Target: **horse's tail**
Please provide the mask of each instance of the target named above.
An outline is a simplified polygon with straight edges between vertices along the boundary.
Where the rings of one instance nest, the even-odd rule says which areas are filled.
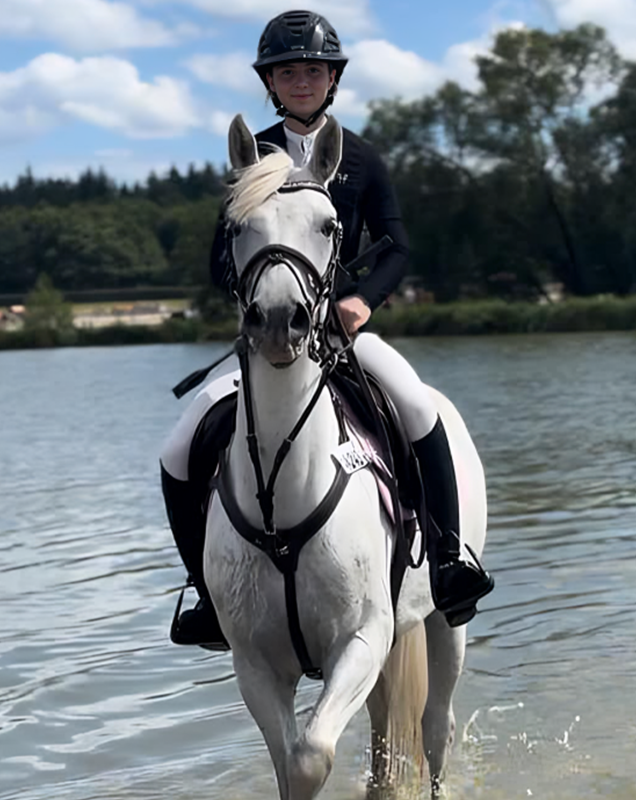
[[[391,765],[391,771],[398,780],[405,775],[405,770],[415,768],[420,774],[423,769],[424,757],[422,738],[422,721],[428,694],[428,674],[425,624],[421,621],[397,639],[383,670],[384,674],[388,705],[388,740]]]

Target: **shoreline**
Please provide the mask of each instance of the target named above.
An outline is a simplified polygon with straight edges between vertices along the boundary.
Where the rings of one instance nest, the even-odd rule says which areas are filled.
[[[450,304],[395,305],[379,309],[374,314],[368,330],[387,337],[472,336],[534,333],[636,331],[636,294],[625,298],[607,297],[575,298],[552,304],[510,303],[498,300],[488,301],[467,301]],[[237,334],[237,321],[233,318],[210,322],[197,318],[186,319],[171,318],[159,325],[129,325],[119,324],[98,328],[76,328],[64,331],[46,329],[30,330],[0,331],[0,350],[12,350],[70,346],[108,346],[142,344],[159,344],[233,340]]]

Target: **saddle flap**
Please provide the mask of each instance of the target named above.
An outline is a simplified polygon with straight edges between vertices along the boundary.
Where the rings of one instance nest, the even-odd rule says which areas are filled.
[[[219,454],[229,446],[235,427],[238,392],[233,392],[215,403],[200,420],[191,443],[188,465],[188,475],[204,505],[209,498],[211,483],[219,464]]]
[[[355,448],[357,456],[361,451],[370,451],[377,473],[391,474],[387,465],[392,463],[398,483],[401,504],[407,509],[419,509],[422,498],[421,482],[418,465],[403,425],[392,402],[375,378],[367,373],[367,378],[375,399],[387,433],[391,452],[387,454],[381,444],[383,440],[376,429],[373,417],[367,407],[361,390],[355,380],[344,371],[339,365],[330,378],[330,388],[335,399],[340,405],[349,426],[355,434],[360,446]]]

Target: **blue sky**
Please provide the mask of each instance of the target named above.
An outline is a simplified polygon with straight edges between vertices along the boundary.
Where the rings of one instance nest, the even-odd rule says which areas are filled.
[[[592,21],[605,26],[626,56],[636,57],[636,0],[327,0],[298,6],[278,0],[0,0],[0,182],[12,181],[29,164],[36,175],[74,176],[88,166],[102,166],[120,182],[145,178],[151,169],[163,173],[172,163],[182,170],[189,162],[223,164],[226,158],[226,132],[230,118],[240,111],[255,130],[276,121],[271,106],[266,105],[263,89],[250,67],[259,36],[268,18],[294,7],[314,9],[326,15],[338,30],[350,60],[334,110],[343,124],[357,131],[364,125],[367,103],[374,98],[397,96],[412,99],[432,91],[448,78],[470,86],[474,79],[473,57],[486,49],[496,31],[510,24],[553,28]]]

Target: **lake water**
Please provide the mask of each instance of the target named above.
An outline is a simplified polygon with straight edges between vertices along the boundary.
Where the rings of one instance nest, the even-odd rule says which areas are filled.
[[[170,387],[191,370],[210,362],[224,348],[210,344],[0,353],[0,799],[71,800],[166,798],[251,800],[276,796],[269,759],[259,733],[240,701],[229,656],[170,645],[167,632],[183,572],[165,518],[157,479],[160,443],[184,407],[171,397]],[[487,468],[491,526],[484,560],[497,579],[497,590],[481,603],[482,611],[470,625],[466,664],[457,695],[458,739],[450,765],[449,798],[514,798],[634,800],[636,788],[636,335],[587,335],[409,340],[395,342],[427,380],[450,396],[463,413]],[[333,774],[322,797],[341,800],[359,797],[367,766],[367,721],[361,712],[342,737]],[[301,711],[310,707],[318,688],[307,682],[298,694]]]

